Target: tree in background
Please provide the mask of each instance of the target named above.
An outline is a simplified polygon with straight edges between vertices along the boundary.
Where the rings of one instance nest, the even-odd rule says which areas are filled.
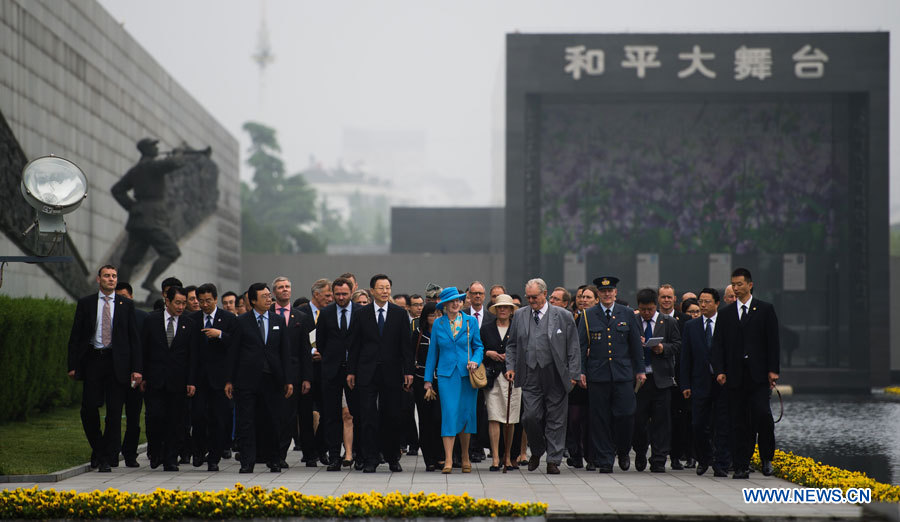
[[[277,140],[275,130],[260,123],[248,122],[241,127],[252,138],[247,163],[254,171],[253,179],[254,187],[242,182],[241,198],[242,204],[242,249],[247,252],[260,253],[279,253],[324,252],[326,243],[312,231],[317,220],[316,193],[307,183],[302,175],[286,176],[284,163],[279,156],[281,150]]]

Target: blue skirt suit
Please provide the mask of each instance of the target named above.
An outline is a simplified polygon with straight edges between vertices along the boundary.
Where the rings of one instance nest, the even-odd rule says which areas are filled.
[[[463,431],[474,434],[477,430],[476,401],[478,391],[471,386],[467,366],[467,349],[471,348],[470,360],[480,365],[484,353],[477,319],[461,312],[462,326],[454,337],[452,333],[450,322],[446,316],[439,317],[433,325],[430,345],[427,357],[425,370],[426,382],[431,382],[436,373],[438,382],[437,389],[441,407],[441,436],[455,436]]]

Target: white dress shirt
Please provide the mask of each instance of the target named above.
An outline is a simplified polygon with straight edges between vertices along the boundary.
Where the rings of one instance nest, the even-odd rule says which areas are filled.
[[[746,303],[743,303],[739,300],[737,300],[737,307],[738,319],[741,320],[742,318],[742,307],[745,306],[747,307],[747,313],[749,313],[751,309],[751,305],[753,297],[751,293]]]
[[[476,310],[472,307],[470,307],[470,311],[469,309],[470,314],[476,318],[478,322],[479,328],[483,325],[482,324],[484,318],[485,310],[484,306],[482,306],[482,309],[476,312]]]

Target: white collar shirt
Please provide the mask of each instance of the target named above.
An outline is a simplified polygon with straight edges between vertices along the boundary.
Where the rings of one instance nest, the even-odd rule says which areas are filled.
[[[95,348],[100,349],[105,348],[102,342],[102,323],[104,303],[104,299],[108,298],[110,313],[110,320],[114,319],[115,301],[116,295],[113,293],[108,296],[99,290],[98,295],[97,311],[95,329],[95,334],[92,343]]]

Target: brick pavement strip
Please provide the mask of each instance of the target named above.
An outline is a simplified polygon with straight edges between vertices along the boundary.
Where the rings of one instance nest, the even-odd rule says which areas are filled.
[[[403,473],[393,474],[381,465],[375,475],[352,471],[327,472],[324,466],[308,468],[298,463],[281,473],[272,473],[263,465],[257,465],[255,474],[238,474],[239,465],[233,460],[222,460],[219,473],[208,473],[203,466],[181,465],[178,473],[151,470],[145,455],[140,455],[140,468],[117,467],[109,474],[90,472],[62,477],[56,482],[37,482],[33,476],[27,481],[0,484],[3,489],[38,486],[43,489],[72,490],[87,492],[109,488],[138,493],[149,493],[158,488],[189,490],[216,491],[233,487],[235,483],[272,488],[283,486],[313,495],[341,495],[348,492],[392,491],[458,494],[466,493],[477,498],[487,496],[516,502],[539,501],[548,503],[548,518],[614,518],[619,517],[693,519],[728,517],[743,518],[797,518],[806,519],[841,518],[864,518],[863,508],[853,505],[813,504],[745,504],[740,489],[747,487],[799,487],[781,479],[753,474],[751,480],[737,481],[730,478],[713,478],[711,472],[699,478],[692,469],[656,474],[631,470],[605,475],[562,467],[560,476],[544,475],[544,465],[532,472],[522,469],[505,474],[488,471],[489,462],[474,464],[472,474],[462,474],[457,468],[450,476],[427,471],[420,457],[402,457]]]

